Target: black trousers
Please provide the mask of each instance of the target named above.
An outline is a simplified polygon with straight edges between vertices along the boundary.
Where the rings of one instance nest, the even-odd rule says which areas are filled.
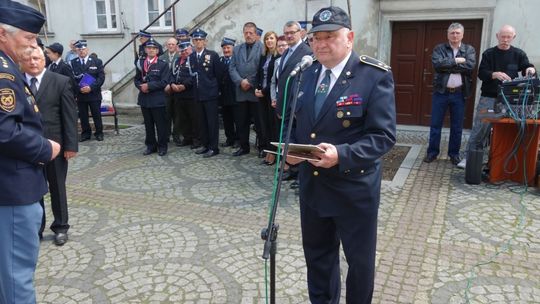
[[[172,134],[174,138],[176,138],[180,135],[178,131],[180,129],[177,125],[177,123],[178,119],[176,118],[177,114],[177,110],[175,107],[174,96],[172,95],[167,95],[167,93],[165,97],[166,101],[166,109],[167,125],[167,129],[169,132],[169,136]]]
[[[174,105],[176,113],[177,123],[175,120],[175,129],[178,123],[179,132],[183,137],[183,139],[187,141],[198,142],[199,138],[200,129],[199,124],[200,115],[199,111],[199,107],[195,99],[191,98],[187,99],[175,97]]]
[[[89,107],[95,127],[95,136],[99,135],[103,135],[103,127],[100,106],[101,108],[101,100],[95,100],[91,101],[78,101],[77,103],[82,132],[81,133],[81,137],[86,138],[91,138],[91,128],[89,122]]]
[[[271,150],[275,150],[275,147],[270,144],[271,140],[276,142],[279,140],[278,135],[277,117],[275,113],[275,109],[271,105],[271,100],[269,96],[265,96],[259,99],[259,114],[261,121],[261,132],[262,134],[259,140],[259,146],[265,149]]]
[[[157,148],[160,151],[167,151],[168,141],[169,132],[167,126],[166,110],[165,105],[161,107],[152,107],[154,108],[140,107],[143,115],[146,135],[145,140],[145,144],[147,148],[152,150]],[[156,128],[157,130],[157,142],[156,139]]]
[[[70,227],[68,223],[68,212],[66,188],[66,180],[68,169],[68,161],[61,155],[45,165],[45,173],[47,178],[50,195],[52,214],[53,212],[54,220],[49,228],[56,233],[66,233]],[[42,221],[39,233],[43,233],[46,223],[46,216],[45,211],[44,200],[43,197],[40,201],[43,211]]]
[[[234,144],[237,140],[238,142],[237,127],[235,121],[235,116],[237,105],[222,105],[222,115],[224,131],[226,138],[226,143]]]
[[[259,108],[259,102],[242,101],[237,103],[235,116],[240,147],[246,150],[250,150],[249,138],[251,121],[253,120],[256,130],[259,143],[267,141],[264,137],[264,133],[261,123]],[[259,144],[259,148],[261,148]]]
[[[198,101],[199,108],[200,112],[200,135],[201,143],[203,146],[215,151],[219,151],[218,145],[219,139],[219,127],[218,106],[218,102],[216,98],[211,100]]]

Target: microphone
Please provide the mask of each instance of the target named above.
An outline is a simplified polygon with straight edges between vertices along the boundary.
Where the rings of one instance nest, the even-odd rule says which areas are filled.
[[[310,55],[305,55],[302,59],[296,66],[290,74],[289,76],[291,77],[295,77],[299,72],[304,71],[304,70],[312,65],[314,60],[312,56]]]

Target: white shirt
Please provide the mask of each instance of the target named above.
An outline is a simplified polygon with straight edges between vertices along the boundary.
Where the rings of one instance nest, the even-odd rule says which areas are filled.
[[[342,72],[352,53],[352,50],[344,59],[333,68],[331,69],[330,82],[330,83],[328,91],[329,93],[331,91],[338,78]],[[315,90],[316,91],[325,76],[325,71],[329,69],[322,65],[321,69]]]
[[[451,74],[450,74],[447,85],[448,88],[454,88],[461,87],[462,85],[462,78],[460,73],[453,73]],[[452,48],[454,57],[456,56],[459,49],[459,47],[457,48]]]
[[[26,80],[28,85],[30,86],[31,84],[31,80],[32,78],[36,78],[37,80],[36,84],[36,88],[38,91],[44,74],[45,73],[45,69],[43,69],[43,70],[39,75],[33,76],[26,73],[25,74]]]

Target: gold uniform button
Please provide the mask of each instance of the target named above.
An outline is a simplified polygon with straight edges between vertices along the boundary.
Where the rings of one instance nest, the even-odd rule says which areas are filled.
[[[348,120],[344,120],[342,123],[342,124],[344,128],[348,128],[351,124],[352,123]]]
[[[315,133],[311,133],[310,135],[311,139],[315,139],[316,138],[316,134]]]
[[[337,114],[337,118],[342,118],[344,116],[344,112],[342,111],[338,111]]]
[[[318,171],[314,171],[313,174],[314,176],[318,176],[319,174],[319,172]]]

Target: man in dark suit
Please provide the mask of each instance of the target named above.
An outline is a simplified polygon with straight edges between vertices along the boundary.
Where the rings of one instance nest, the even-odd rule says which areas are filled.
[[[77,114],[76,105],[71,87],[71,79],[65,76],[45,70],[45,56],[39,48],[27,53],[21,63],[21,67],[32,90],[36,90],[35,95],[38,106],[42,114],[42,120],[44,127],[44,136],[61,144],[61,154],[46,165],[45,170],[49,186],[51,202],[51,208],[54,216],[54,220],[50,227],[55,234],[54,243],[59,246],[64,245],[68,239],[67,233],[69,228],[68,219],[68,210],[66,190],[66,179],[68,168],[68,160],[76,156],[78,149],[77,124]],[[46,223],[44,211],[39,235],[42,235]],[[43,198],[40,203],[44,209]]]
[[[363,55],[359,56],[352,49],[354,36],[348,14],[339,7],[326,7],[316,13],[313,19],[311,32],[313,36],[312,47],[318,61],[305,71],[297,105],[294,111],[295,121],[292,142],[316,145],[325,152],[313,152],[319,160],[302,161],[300,165],[300,204],[302,239],[307,268],[308,291],[311,303],[338,303],[341,291],[339,257],[341,242],[349,268],[346,280],[346,300],[347,304],[360,303],[371,303],[374,286],[377,216],[380,197],[381,175],[380,158],[393,147],[396,140],[396,120],[393,79],[388,65]],[[288,157],[288,161],[299,163],[298,159]]]
[[[277,101],[276,110],[279,116],[282,114],[282,107],[284,103],[291,104],[293,88],[293,82],[290,82],[286,93],[285,90],[287,79],[289,75],[303,56],[312,54],[312,50],[307,44],[303,43],[301,33],[302,29],[300,24],[296,21],[289,21],[284,26],[283,32],[289,46],[286,52],[282,55],[279,68],[277,87]],[[286,174],[282,175],[284,180],[295,180],[291,185],[292,188],[298,188],[298,182],[296,181],[298,173],[296,166],[291,166]],[[285,130],[288,128],[285,125]]]
[[[201,155],[205,158],[212,157],[220,153],[218,145],[219,137],[218,109],[219,83],[223,76],[222,66],[219,62],[219,56],[215,51],[206,49],[207,38],[207,33],[198,27],[191,35],[196,50],[190,56],[190,62],[193,72],[196,73],[196,93],[200,116],[199,125],[202,148],[194,153]]]
[[[44,15],[34,9],[16,2],[5,0],[0,3],[0,155],[0,303],[5,304],[25,303],[36,304],[34,281],[34,275],[39,253],[39,245],[38,232],[42,214],[38,201],[47,191],[47,186],[43,171],[43,165],[57,156],[61,149],[59,144],[43,136],[40,112],[30,88],[25,83],[24,76],[19,70],[18,64],[28,48],[37,49],[36,37],[45,21]]]
[[[238,133],[240,148],[232,154],[235,156],[241,156],[250,152],[249,137],[251,121],[255,122],[255,126],[259,140],[264,133],[261,125],[258,107],[259,101],[257,96],[255,96],[255,89],[257,85],[257,74],[260,60],[264,46],[257,37],[257,26],[252,22],[246,22],[243,27],[243,33],[245,42],[235,47],[233,53],[232,59],[228,71],[236,89],[236,100],[237,104],[235,116]]]
[[[103,141],[103,128],[101,114],[101,100],[102,102],[101,88],[105,79],[105,75],[102,62],[100,59],[90,56],[86,40],[79,40],[76,44],[79,53],[79,57],[71,61],[71,65],[73,69],[74,76],[78,84],[77,104],[78,108],[82,131],[80,141],[82,142],[91,139],[91,128],[89,122],[89,115],[88,108],[90,108],[95,127],[95,138],[99,141]]]
[[[167,129],[169,135],[172,134],[173,142],[177,145],[181,145],[180,136],[179,115],[179,111],[178,106],[174,102],[174,96],[167,91],[166,98]],[[166,51],[158,59],[165,61],[169,66],[169,71],[172,71],[173,64],[177,60],[178,56],[178,41],[174,38],[170,37],[166,42]]]

